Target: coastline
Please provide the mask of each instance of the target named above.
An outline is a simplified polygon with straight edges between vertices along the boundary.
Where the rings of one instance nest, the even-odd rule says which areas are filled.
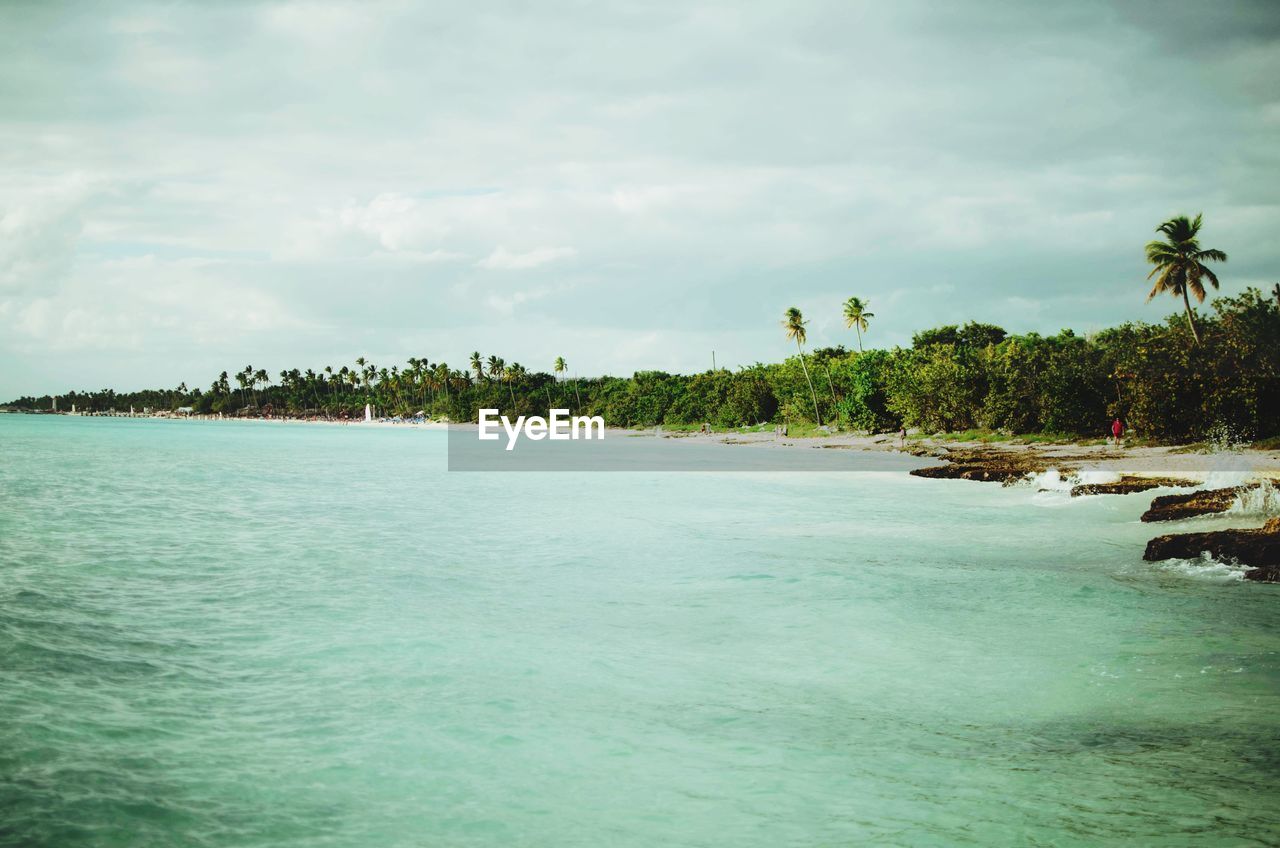
[[[1153,500],[1140,521],[1170,525],[1183,532],[1152,536],[1143,557],[1147,560],[1211,558],[1245,568],[1245,578],[1262,582],[1280,582],[1280,480],[1280,450],[1244,448],[1213,450],[1194,445],[1161,446],[964,440],[953,438],[912,435],[904,444],[895,435],[862,435],[851,433],[796,437],[761,431],[709,433],[611,428],[605,431],[614,438],[678,441],[681,445],[732,448],[760,451],[808,451],[802,464],[812,467],[813,451],[880,453],[932,459],[938,463],[905,472],[925,479],[952,479],[1033,487],[1075,498],[1146,493]],[[341,420],[287,417],[236,418],[123,415],[117,417],[175,421],[219,421],[447,430],[450,426],[475,427],[415,419]],[[1204,517],[1220,518],[1207,533],[1184,523]]]
[[[894,434],[864,434],[839,432],[818,436],[779,436],[771,432],[730,430],[707,433],[609,426],[605,433],[617,437],[679,440],[687,443],[777,450],[848,450],[907,454],[938,459],[941,463],[975,462],[1035,473],[1053,469],[1064,475],[1082,472],[1105,472],[1141,478],[1177,478],[1191,481],[1208,474],[1250,474],[1280,483],[1280,449],[1241,448],[1225,451],[1203,450],[1193,444],[1145,445],[1061,442],[1041,443],[1010,441],[983,441],[911,435],[903,446]],[[475,423],[386,418],[367,421],[357,419],[307,418],[291,416],[255,417],[186,416],[120,413],[113,415],[60,412],[36,414],[81,418],[114,418],[184,422],[226,422],[374,427],[405,427],[424,430],[446,430],[452,427],[475,427]]]
[[[903,447],[892,434],[864,435],[837,432],[828,436],[780,437],[765,432],[669,433],[621,428],[608,431],[629,437],[689,440],[694,443],[719,444],[760,449],[803,449],[875,451],[905,453],[921,457],[933,457],[945,463],[977,460],[986,464],[1001,464],[1013,470],[1025,468],[1028,474],[1053,469],[1064,475],[1083,471],[1109,472],[1133,477],[1195,479],[1208,473],[1245,472],[1272,479],[1280,479],[1280,450],[1244,448],[1236,451],[1198,451],[1194,445],[1164,445],[1160,446],[1059,443],[984,442],[912,436]]]

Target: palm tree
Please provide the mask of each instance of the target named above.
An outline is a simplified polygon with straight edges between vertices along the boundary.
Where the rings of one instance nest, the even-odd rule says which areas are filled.
[[[805,328],[806,324],[799,309],[795,307],[791,307],[786,310],[782,324],[788,338],[795,340],[799,351],[802,367],[811,392],[815,413],[815,418],[820,427],[822,423],[816,398],[816,392],[811,381],[804,356],[803,344],[807,337]]]
[[[268,373],[263,369],[258,369],[253,376],[254,383],[261,383],[263,387],[264,391],[269,387],[270,382]],[[255,405],[257,405],[257,399],[255,395]]]
[[[507,382],[512,402],[512,413],[516,414],[516,403],[514,395],[513,384],[523,378],[527,372],[523,366],[518,363],[513,363],[510,366],[505,368],[503,373],[505,381]]]
[[[553,365],[553,369],[557,383],[561,383],[563,379],[563,375],[567,369],[567,364],[565,360],[562,356],[557,356],[554,361]]]
[[[336,385],[333,380],[334,374],[334,368],[330,365],[326,365],[323,370],[327,375],[327,379],[326,381],[330,390],[331,397],[336,400]]]
[[[874,313],[866,311],[868,303],[855,296],[848,298],[844,305],[843,312],[847,326],[855,329],[858,337],[859,351],[863,351],[861,333],[869,328],[867,319],[874,317]]]
[[[1202,215],[1198,214],[1193,220],[1183,216],[1177,216],[1161,224],[1156,231],[1167,236],[1165,241],[1151,241],[1146,246],[1146,258],[1154,267],[1148,278],[1157,277],[1147,301],[1164,292],[1182,296],[1189,326],[1196,344],[1201,344],[1188,294],[1195,294],[1199,303],[1204,301],[1206,293],[1201,281],[1206,278],[1216,290],[1220,285],[1215,273],[1205,265],[1206,261],[1226,262],[1228,257],[1223,251],[1215,249],[1201,249],[1197,237],[1202,224]]]
[[[441,362],[434,367],[434,371],[436,378],[442,386],[444,390],[446,404],[449,404],[449,385],[451,373],[447,363]]]
[[[476,375],[477,383],[483,376],[483,362],[481,356],[481,354],[477,351],[471,353],[470,362],[470,366]]]
[[[490,355],[487,360],[486,367],[487,374],[490,379],[500,379],[502,375],[502,371],[505,364],[503,359],[495,355]]]
[[[240,388],[242,409],[248,406],[248,401],[246,393],[248,388],[248,375],[252,373],[252,368],[249,367],[235,375],[236,381]]]

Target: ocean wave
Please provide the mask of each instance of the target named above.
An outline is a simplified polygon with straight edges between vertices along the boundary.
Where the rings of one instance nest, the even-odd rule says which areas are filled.
[[[1241,490],[1226,513],[1235,516],[1262,516],[1267,517],[1280,514],[1280,492],[1271,481],[1265,480],[1258,486]]]
[[[1033,488],[1038,492],[1058,492],[1069,493],[1074,486],[1087,484],[1094,485],[1120,482],[1121,475],[1116,472],[1100,469],[1083,469],[1063,475],[1057,468],[1050,468],[1043,472],[1028,473],[1022,482],[1023,485]]]
[[[1196,559],[1180,559],[1176,558],[1153,563],[1154,568],[1163,572],[1201,581],[1221,583],[1230,583],[1243,581],[1250,567],[1221,561],[1204,552]]]

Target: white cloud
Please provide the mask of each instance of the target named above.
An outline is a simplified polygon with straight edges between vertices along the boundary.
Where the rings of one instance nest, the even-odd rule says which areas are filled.
[[[534,268],[560,259],[576,256],[578,251],[571,247],[540,247],[524,252],[510,252],[503,246],[499,246],[490,255],[476,263],[478,267],[497,270],[520,270]]]
[[[32,290],[48,287],[66,273],[84,225],[84,211],[94,192],[92,183],[82,176],[74,175],[41,183],[27,180],[0,187],[0,291]]]

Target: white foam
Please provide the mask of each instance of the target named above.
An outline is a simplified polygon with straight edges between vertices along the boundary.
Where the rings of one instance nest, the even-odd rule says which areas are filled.
[[[1064,476],[1055,468],[1051,468],[1043,472],[1028,474],[1026,479],[1029,485],[1038,491],[1050,491],[1054,492],[1063,491],[1069,492],[1073,484],[1072,479]]]
[[[1265,480],[1257,487],[1243,490],[1237,494],[1236,499],[1226,513],[1232,515],[1253,517],[1257,516],[1268,517],[1280,514],[1280,492],[1269,480]]]
[[[1076,475],[1077,479],[1080,484],[1103,484],[1118,483],[1121,479],[1121,475],[1117,472],[1100,469],[1082,469]]]
[[[1099,469],[1082,469],[1076,472],[1064,475],[1057,468],[1051,468],[1043,472],[1027,474],[1024,483],[1039,492],[1062,492],[1069,493],[1074,486],[1084,484],[1106,484],[1119,482],[1121,475],[1115,472]]]
[[[1171,559],[1153,563],[1154,568],[1164,572],[1206,582],[1227,583],[1243,581],[1250,567],[1222,562],[1211,557],[1207,552],[1203,552],[1197,559]]]

